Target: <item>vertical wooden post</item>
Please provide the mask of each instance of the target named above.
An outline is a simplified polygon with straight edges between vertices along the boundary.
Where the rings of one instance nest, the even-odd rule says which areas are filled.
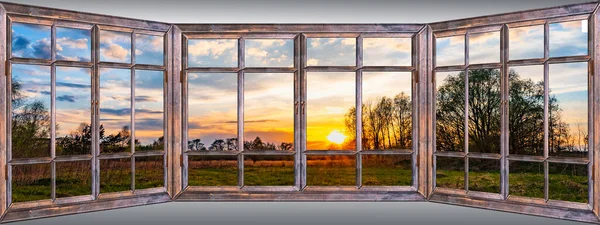
[[[8,67],[7,58],[11,51],[7,51],[7,17],[6,12],[3,6],[0,6],[0,53],[0,77],[0,90],[5,90],[0,95],[0,200],[0,218],[3,218],[7,210],[9,196],[7,193],[8,167],[7,169],[7,125],[6,121],[8,120],[7,114],[8,112],[7,104],[9,104],[7,99],[9,88],[7,88],[8,84]]]

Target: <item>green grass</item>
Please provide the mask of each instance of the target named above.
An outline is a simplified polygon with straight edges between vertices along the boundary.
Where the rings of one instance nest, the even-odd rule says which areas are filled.
[[[588,181],[587,176],[582,176],[562,174],[549,174],[549,199],[576,202],[581,202],[586,203],[588,196]],[[535,173],[514,173],[509,175],[509,195],[537,198],[544,198],[544,178],[543,174]],[[500,174],[495,172],[469,172],[469,190],[499,193],[500,183]],[[436,179],[437,187],[441,187],[457,189],[464,189],[464,172],[460,171],[444,170],[438,170],[436,174]]]
[[[40,174],[31,175],[31,170],[36,170],[47,169],[41,164],[35,167],[18,170],[13,170],[12,202],[23,202],[51,199],[51,181],[49,173],[43,172]],[[89,163],[87,161],[83,164],[75,164],[61,167],[62,162],[57,164],[56,194],[57,198],[91,195],[91,177]],[[100,178],[101,189],[101,193],[106,193],[131,190],[131,181],[130,164],[126,162],[117,161],[103,166],[112,166],[113,169],[107,170],[102,170]],[[143,189],[155,187],[162,187],[164,183],[163,176],[162,161],[158,162],[149,161],[147,162],[136,162],[136,189]]]

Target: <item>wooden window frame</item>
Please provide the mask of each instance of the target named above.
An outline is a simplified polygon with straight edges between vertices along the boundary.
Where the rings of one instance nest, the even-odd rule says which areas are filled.
[[[174,201],[430,201],[579,221],[599,223],[600,201],[599,169],[600,121],[600,78],[593,73],[600,70],[600,41],[600,14],[597,2],[593,2],[426,24],[172,24],[9,3],[0,3],[0,48],[7,54],[0,54],[0,87],[7,91],[0,94],[0,166],[0,195],[6,200],[0,201],[0,220],[6,222]],[[392,150],[388,152],[362,152],[360,137],[356,141],[356,151],[306,151],[306,107],[298,107],[294,121],[294,152],[277,153],[273,152],[255,153],[243,152],[243,120],[238,119],[238,145],[242,149],[235,153],[239,158],[253,154],[277,155],[286,154],[294,156],[295,180],[292,187],[259,187],[243,186],[243,172],[238,175],[238,187],[187,187],[187,156],[203,154],[187,152],[187,72],[229,72],[238,74],[238,83],[243,82],[244,73],[294,73],[294,102],[302,106],[306,105],[306,72],[351,72],[356,74],[356,107],[362,104],[362,72],[412,72],[413,130],[413,148],[408,150]],[[548,157],[546,147],[544,157],[509,156],[504,144],[499,154],[486,155],[464,152],[447,155],[465,158],[492,158],[501,161],[501,194],[481,193],[435,188],[435,157],[450,153],[435,152],[435,72],[448,71],[466,71],[481,68],[498,68],[506,79],[508,66],[527,65],[544,65],[547,78],[549,63],[589,62],[589,158],[582,160]],[[51,66],[51,74],[54,78],[56,66],[68,66],[92,69],[92,116],[95,133],[91,156],[54,157],[44,158],[11,160],[10,141],[10,67],[12,63]],[[164,96],[164,114],[165,150],[144,153],[132,151],[125,154],[99,154],[98,120],[99,68],[115,68],[130,69],[134,78],[136,69],[165,71]],[[508,160],[587,164],[589,177],[589,204],[547,201],[547,187],[543,201],[531,201],[508,196]],[[11,165],[46,163],[53,165],[58,161],[92,160],[92,194],[90,198],[54,199],[23,203],[11,203]],[[54,46],[51,60],[16,58],[11,57],[10,26],[12,22],[38,23],[52,26],[53,38],[57,26],[92,29],[92,51],[91,62],[70,62],[56,60]],[[130,158],[155,155],[164,156],[164,188],[135,191],[133,183],[131,192],[99,194],[99,159]],[[403,154],[412,156],[413,184],[405,187],[361,187],[361,154]],[[341,155],[357,155],[357,168],[356,186],[326,187],[306,187],[306,155]],[[238,38],[238,66],[231,68],[187,68],[187,40],[192,38]],[[255,38],[281,38],[294,40],[294,68],[269,68],[245,67],[244,40]],[[356,66],[306,66],[306,39],[312,37],[356,37]],[[589,19],[588,56],[560,57],[550,58],[548,47],[548,23]],[[412,66],[362,66],[362,39],[372,37],[403,37],[412,39]],[[541,59],[508,60],[508,28],[541,24],[545,25],[545,57]],[[501,61],[497,63],[470,65],[468,61],[468,33],[500,31]],[[131,63],[99,62],[99,30],[113,30],[132,33]],[[457,66],[435,67],[435,37],[465,35],[465,65]],[[135,33],[164,36],[164,66],[135,64]],[[243,84],[238,90],[238,118],[243,118]],[[501,88],[506,94],[508,81],[504,80]],[[361,123],[361,113],[357,113],[357,124]],[[238,160],[238,168],[243,168],[243,160]],[[507,128],[503,117],[503,134]],[[507,141],[507,135],[503,135],[502,144]],[[546,169],[545,178],[547,184],[548,174]],[[52,110],[52,122],[56,113]]]

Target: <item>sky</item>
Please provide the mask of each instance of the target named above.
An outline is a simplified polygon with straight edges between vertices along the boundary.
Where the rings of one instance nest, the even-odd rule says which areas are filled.
[[[91,76],[91,70],[87,68],[65,67],[56,66],[56,105],[57,137],[65,136],[76,130],[81,123],[90,124]],[[137,70],[135,74],[135,115],[136,137],[143,145],[150,144],[163,135],[163,82],[163,71],[155,71]],[[102,68],[100,72],[100,119],[106,130],[106,135],[116,134],[125,126],[131,127],[131,71],[127,69],[108,69]],[[13,57],[51,59],[50,26],[19,23],[12,23],[12,51]],[[23,65],[15,64],[13,68],[13,80],[23,83],[23,95],[31,102],[35,100],[41,100],[49,111],[50,108],[50,88],[51,84],[50,67],[46,66]],[[91,30],[57,27],[56,32],[56,60],[88,62],[91,60]],[[110,62],[131,63],[131,33],[108,31],[102,30],[100,34],[100,60]],[[163,65],[164,37],[136,33],[136,64]]]
[[[293,101],[294,83],[293,74],[245,74],[245,121],[244,138],[249,140],[259,136],[265,141],[277,144],[293,141]],[[237,137],[237,74],[193,73],[188,75],[189,94],[189,139],[200,138],[207,145],[218,139]],[[332,143],[326,137],[334,131],[344,134],[346,140],[353,138],[345,129],[344,115],[355,105],[355,73],[311,72],[307,74],[307,148],[312,149],[330,148]],[[89,121],[89,91],[85,90],[89,85],[89,72],[79,68],[57,68],[57,120],[60,124],[59,135],[65,135],[79,123]],[[163,119],[162,72],[152,71],[136,71],[135,81],[136,105],[136,117],[143,118],[135,121],[136,137],[146,145],[162,135]],[[115,134],[124,126],[131,126],[131,71],[123,69],[101,69],[100,82],[101,120],[108,134]],[[552,92],[563,105],[563,117],[572,126],[585,124],[587,114],[578,110],[587,105],[585,94],[587,79],[587,66],[580,64],[551,65],[549,84]],[[238,67],[238,39],[190,39],[188,43],[188,67]],[[356,38],[307,38],[307,66],[354,66],[356,62]],[[293,39],[247,39],[245,45],[245,59],[247,67],[293,67],[294,61]],[[364,38],[364,66],[410,66],[412,62],[410,55],[412,48],[410,38]],[[14,57],[39,58],[50,59],[50,26],[14,23],[12,27],[12,52]],[[555,57],[587,54],[587,32],[581,28],[587,25],[581,21],[550,24],[550,56]],[[90,61],[91,43],[90,30],[66,28],[57,28],[57,59],[72,61]],[[509,29],[510,60],[543,57],[543,26],[530,26]],[[102,30],[100,34],[100,61],[131,63],[131,33]],[[500,35],[498,31],[478,34],[469,34],[470,64],[500,62]],[[37,66],[15,65],[13,75],[28,83],[26,88],[27,96],[45,101],[49,106],[49,68]],[[374,98],[385,96],[393,96],[401,91],[410,94],[410,78],[390,81],[390,77],[411,77],[403,74],[380,74],[368,81],[366,72],[363,85],[365,97]],[[136,34],[135,64],[163,65],[164,37]],[[465,36],[454,36],[436,39],[437,66],[460,65],[464,63]]]

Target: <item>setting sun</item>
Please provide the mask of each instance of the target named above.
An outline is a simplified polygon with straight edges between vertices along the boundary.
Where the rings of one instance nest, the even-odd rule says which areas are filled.
[[[340,144],[343,143],[346,138],[346,136],[338,131],[339,130],[333,130],[327,137],[327,139],[331,142],[336,144]]]

